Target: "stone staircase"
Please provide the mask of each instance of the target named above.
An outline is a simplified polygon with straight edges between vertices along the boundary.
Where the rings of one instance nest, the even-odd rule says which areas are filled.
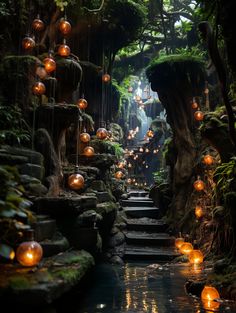
[[[144,191],[130,191],[128,195],[128,199],[122,200],[121,204],[125,213],[125,219],[127,227],[125,232],[126,244],[125,248],[124,259],[129,260],[146,260],[165,261],[169,261],[178,256],[177,252],[175,251],[174,244],[175,238],[171,236],[166,232],[167,226],[163,220],[159,218],[159,209],[155,207],[153,201],[148,197],[148,193]]]

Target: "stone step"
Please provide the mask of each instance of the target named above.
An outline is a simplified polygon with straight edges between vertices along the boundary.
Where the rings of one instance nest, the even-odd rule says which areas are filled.
[[[49,216],[45,215],[38,215],[37,218],[37,222],[33,223],[32,226],[35,232],[35,240],[38,241],[42,241],[46,239],[52,239],[53,235],[55,234],[56,228],[56,220],[50,218]]]
[[[132,230],[150,232],[165,232],[168,226],[165,222],[161,220],[157,220],[148,218],[140,218],[136,219],[126,219],[127,229],[128,230]]]
[[[59,233],[58,233],[51,239],[46,239],[42,241],[39,242],[43,249],[43,257],[49,257],[65,251],[69,248],[69,243],[67,239]]]
[[[131,200],[127,199],[129,200],[121,200],[121,205],[124,207],[153,207],[154,205],[153,201],[151,200],[140,201],[136,200]]]
[[[126,213],[127,217],[135,218],[150,217],[148,218],[158,219],[159,211],[159,209],[155,207],[137,207],[133,206],[135,207],[124,207],[124,212]]]
[[[143,191],[131,190],[131,192],[130,190],[128,194],[129,196],[130,197],[143,197],[148,196],[148,192],[147,191]]]
[[[134,196],[130,197],[126,200],[133,201],[140,201],[138,202],[142,201],[146,201],[153,202],[153,200],[147,197],[132,197]]]
[[[124,259],[129,260],[147,260],[166,261],[170,261],[172,260],[179,255],[173,248],[167,247],[159,247],[145,246],[145,247],[133,245],[127,245],[125,249],[124,258]]]
[[[134,245],[152,246],[154,245],[164,247],[169,246],[174,246],[175,238],[166,233],[149,233],[137,231],[130,231],[125,233],[126,241],[127,244]]]

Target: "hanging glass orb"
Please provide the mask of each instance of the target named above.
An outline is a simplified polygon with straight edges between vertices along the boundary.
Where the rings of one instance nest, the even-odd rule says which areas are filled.
[[[189,262],[192,264],[201,264],[203,261],[204,257],[201,251],[199,250],[195,250],[195,249],[191,251],[188,256]]]
[[[43,80],[44,79],[47,77],[47,73],[44,66],[38,65],[36,68],[36,74],[39,78]]]
[[[204,118],[204,113],[201,111],[199,110],[194,113],[194,117],[196,121],[202,121]]]
[[[196,191],[200,191],[204,190],[205,186],[204,182],[200,179],[197,179],[194,183],[193,185]]]
[[[58,54],[62,57],[68,57],[70,54],[70,47],[67,45],[63,43],[63,44],[60,45],[58,49]]]
[[[110,81],[111,78],[109,74],[105,73],[107,74],[103,74],[102,77],[102,81],[106,83]]]
[[[146,134],[147,137],[149,138],[153,138],[154,136],[154,132],[150,129],[149,129]]]
[[[80,136],[80,140],[84,143],[88,143],[90,140],[90,135],[88,133],[84,132],[85,133],[81,133]]]
[[[42,258],[43,254],[43,250],[41,246],[38,242],[34,241],[27,241],[22,243],[18,246],[18,247],[16,251],[16,258],[19,263],[24,266],[34,266],[38,264]]]
[[[185,244],[185,242],[184,238],[180,237],[178,238],[176,238],[175,241],[175,247],[179,249],[184,242]]]
[[[45,26],[43,21],[39,18],[39,15],[38,17],[34,19],[32,23],[32,27],[34,30],[39,32],[43,30]]]
[[[39,96],[44,94],[46,90],[46,89],[45,85],[41,82],[37,82],[33,85],[32,90],[33,94]]]
[[[51,73],[51,72],[55,71],[56,67],[56,63],[54,59],[53,58],[49,56],[50,57],[46,57],[43,61],[44,66],[47,73]]]
[[[94,155],[95,154],[94,149],[93,147],[89,146],[88,146],[84,148],[84,152],[83,150],[85,156],[90,157]]]
[[[196,218],[200,219],[204,214],[203,212],[203,208],[201,206],[197,205],[195,208],[195,214]]]
[[[186,255],[190,254],[190,253],[193,249],[193,248],[192,244],[188,242],[184,242],[180,247],[179,249],[182,254]]]
[[[88,103],[84,98],[80,98],[82,99],[79,99],[77,103],[77,108],[78,106],[81,110],[85,110],[87,108],[88,104]]]
[[[68,179],[68,183],[69,187],[73,190],[78,190],[83,188],[84,186],[84,177],[78,173],[73,173],[75,174],[70,175]]]
[[[24,50],[28,51],[32,50],[35,46],[35,41],[32,37],[26,36],[27,37],[23,38],[22,42],[22,46]]]
[[[192,109],[197,109],[198,107],[198,103],[194,100],[193,99],[192,105]]]
[[[62,18],[59,23],[59,29],[62,34],[65,35],[69,34],[71,31],[71,25],[66,19]]]
[[[209,286],[205,286],[202,291],[201,296],[202,304],[203,302],[204,309],[213,311],[218,309],[220,305],[220,303],[213,300],[220,299],[220,297],[219,293],[215,287]]]
[[[118,179],[124,178],[123,177],[124,175],[122,171],[117,171],[115,174],[115,178]]]
[[[146,147],[145,152],[148,153],[149,151],[148,147],[147,149]]]
[[[210,155],[208,154],[204,156],[203,159],[203,163],[207,165],[212,165],[214,162],[214,158]]]
[[[139,148],[139,152],[143,152],[145,150],[142,148],[143,147]]]
[[[108,134],[106,129],[104,128],[99,128],[96,133],[96,137],[99,139],[103,140],[107,138]]]

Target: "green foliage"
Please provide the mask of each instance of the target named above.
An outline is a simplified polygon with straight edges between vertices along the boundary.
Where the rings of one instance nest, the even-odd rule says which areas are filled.
[[[162,169],[158,171],[153,173],[154,181],[157,186],[159,186],[166,182],[167,178],[166,176],[167,174],[165,170],[163,169]]]

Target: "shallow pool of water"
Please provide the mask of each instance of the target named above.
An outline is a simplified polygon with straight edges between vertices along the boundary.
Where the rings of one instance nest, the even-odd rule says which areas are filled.
[[[194,270],[188,265],[152,265],[145,263],[128,263],[124,266],[114,266],[107,264],[101,264],[97,266],[88,287],[83,292],[78,294],[77,301],[73,306],[73,310],[68,311],[60,310],[60,312],[81,313],[174,313],[188,313],[213,312],[208,310],[204,310],[199,299],[190,296],[186,294],[184,284],[190,278],[200,278],[201,274],[201,270]],[[217,311],[218,312],[236,313],[236,307],[229,303],[222,303]]]

